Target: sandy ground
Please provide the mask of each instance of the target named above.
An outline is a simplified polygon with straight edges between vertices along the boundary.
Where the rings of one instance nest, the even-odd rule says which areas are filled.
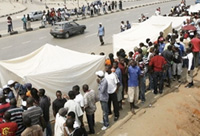
[[[110,136],[200,136],[200,124],[199,126],[200,120],[200,73],[198,73],[198,74],[194,79],[195,86],[194,87],[189,89],[184,87],[186,86],[185,85],[181,85],[175,92],[171,93],[168,94],[161,98],[150,108],[143,109],[140,111],[128,121],[113,132]]]

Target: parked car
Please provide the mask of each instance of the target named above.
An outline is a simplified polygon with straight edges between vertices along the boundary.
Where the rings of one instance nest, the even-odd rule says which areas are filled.
[[[34,11],[29,13],[29,18],[30,16],[31,21],[40,20],[42,19],[43,13],[42,11]]]
[[[195,3],[196,4],[200,3],[200,0],[196,0]]]
[[[84,25],[80,25],[74,21],[66,21],[62,22],[59,22],[54,25],[50,31],[50,33],[54,38],[59,37],[63,37],[68,38],[72,35],[80,33],[81,34],[83,34],[86,28],[86,26]]]

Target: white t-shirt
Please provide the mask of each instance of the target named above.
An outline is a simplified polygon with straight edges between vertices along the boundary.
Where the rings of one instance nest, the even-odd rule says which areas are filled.
[[[56,116],[54,130],[54,136],[64,136],[64,128],[63,124],[66,122],[66,118],[65,118],[59,115],[61,114],[57,113]]]
[[[117,88],[117,83],[119,83],[119,80],[116,74],[112,72],[111,74],[108,74],[106,71],[105,76],[105,77],[107,81],[108,85],[108,90],[107,88],[108,94],[111,94],[115,92]]]
[[[68,108],[68,113],[72,111],[74,112],[76,116],[76,120],[79,126],[81,126],[81,123],[79,119],[77,118],[83,115],[83,112],[79,104],[73,100],[69,100],[65,103],[64,108]]]
[[[84,99],[82,95],[82,94],[79,93],[78,96],[77,94],[74,100],[76,102],[81,106],[79,107],[84,107]]]

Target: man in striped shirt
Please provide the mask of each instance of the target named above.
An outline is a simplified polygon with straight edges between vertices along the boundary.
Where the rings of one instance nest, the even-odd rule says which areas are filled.
[[[14,98],[12,99],[11,99],[10,103],[10,107],[8,111],[11,115],[11,120],[9,121],[14,122],[16,122],[18,126],[18,129],[16,133],[16,136],[20,136],[22,132],[23,132],[25,128],[23,124],[22,116],[23,110],[22,108],[17,107],[17,102],[15,98]]]

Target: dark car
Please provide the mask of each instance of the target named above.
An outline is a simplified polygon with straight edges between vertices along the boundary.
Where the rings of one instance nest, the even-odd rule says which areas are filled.
[[[69,36],[80,33],[81,34],[83,34],[86,28],[86,26],[84,25],[80,25],[77,23],[73,21],[65,21],[63,22],[59,22],[54,25],[51,30],[50,33],[54,38],[58,37],[62,37],[69,38]]]

